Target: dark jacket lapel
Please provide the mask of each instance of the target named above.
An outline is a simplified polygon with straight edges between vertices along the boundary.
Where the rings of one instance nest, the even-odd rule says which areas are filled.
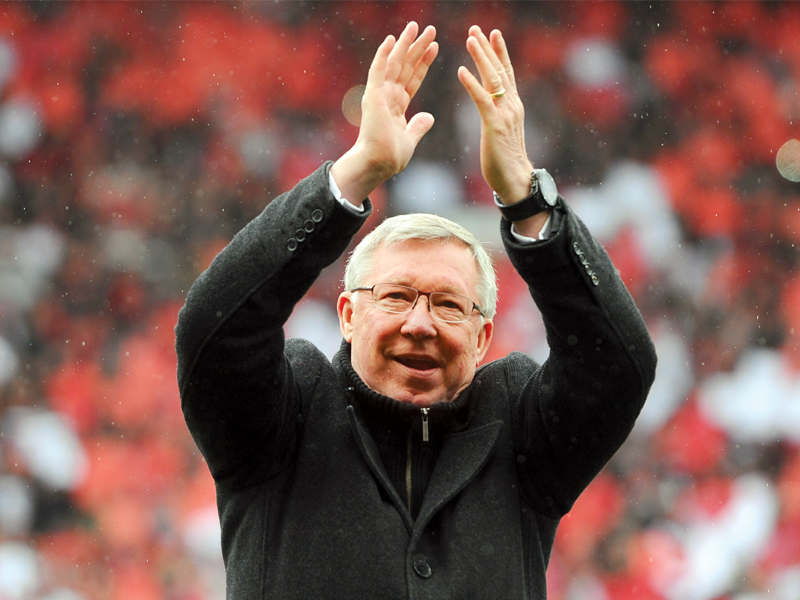
[[[485,464],[497,440],[503,421],[498,420],[452,435],[444,444],[426,492],[424,501],[416,522],[416,530],[421,531],[432,516],[456,495],[467,487]]]
[[[347,409],[348,417],[357,445],[373,475],[382,487],[384,491],[391,499],[402,518],[410,534],[413,528],[413,520],[408,510],[399,496],[385,470],[377,448],[373,439],[358,420],[353,405],[348,405]]]

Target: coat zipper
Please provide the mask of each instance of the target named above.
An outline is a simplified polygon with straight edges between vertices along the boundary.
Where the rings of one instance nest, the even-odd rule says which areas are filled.
[[[413,514],[412,509],[412,443],[413,430],[409,432],[407,443],[407,453],[406,476],[407,498],[407,504],[409,513]]]
[[[413,430],[409,432],[407,443],[406,485],[407,489],[407,504],[409,512],[413,514],[412,507],[412,468]],[[421,408],[422,430],[422,438],[424,442],[429,442],[429,427],[428,418],[429,408]]]

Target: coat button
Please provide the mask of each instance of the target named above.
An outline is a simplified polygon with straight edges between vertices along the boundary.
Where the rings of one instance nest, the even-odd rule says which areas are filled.
[[[314,232],[315,224],[311,219],[307,219],[304,223],[303,229],[308,233]]]
[[[424,560],[418,559],[413,564],[413,568],[417,575],[423,578],[429,578],[432,574],[432,570],[428,563]]]
[[[303,242],[306,238],[306,233],[304,229],[297,229],[295,233],[295,240],[296,238],[298,242]]]
[[[293,252],[297,249],[298,245],[298,241],[294,238],[290,238],[287,242],[287,249],[291,252]]]
[[[311,220],[315,223],[319,223],[323,220],[324,214],[322,210],[318,209],[317,209],[312,212],[311,216]]]

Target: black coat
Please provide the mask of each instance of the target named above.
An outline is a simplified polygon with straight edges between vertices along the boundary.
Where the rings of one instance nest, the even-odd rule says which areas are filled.
[[[653,380],[656,358],[645,324],[606,254],[575,215],[565,206],[557,234],[547,241],[525,245],[512,240],[507,222],[502,224],[503,241],[514,266],[527,283],[544,319],[551,355],[542,366],[519,352],[480,368],[468,390],[472,412],[466,429],[446,435],[417,518],[413,519],[386,474],[374,442],[350,396],[346,375],[308,342],[283,339],[282,325],[322,270],[340,256],[370,211],[358,217],[335,201],[328,188],[328,162],[289,192],[281,195],[239,233],[191,288],[177,325],[178,376],[185,419],[216,480],[229,599],[329,599],[546,599],[545,574],[558,522],[628,435]]]

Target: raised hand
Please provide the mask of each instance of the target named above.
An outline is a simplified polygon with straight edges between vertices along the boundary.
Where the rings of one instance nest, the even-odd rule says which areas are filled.
[[[412,20],[397,39],[389,35],[379,47],[371,64],[362,103],[362,115],[357,142],[333,166],[331,172],[344,197],[357,205],[382,182],[403,170],[411,158],[418,143],[433,125],[434,117],[426,112],[417,113],[407,121],[405,113],[426,75],[431,64],[438,52],[438,45],[434,40],[437,31],[429,25],[417,38],[418,25]]]
[[[476,66],[481,82],[464,65],[458,69],[458,77],[470,95],[480,114],[482,126],[480,152],[482,174],[486,182],[498,195],[505,204],[511,204],[523,199],[529,194],[532,166],[527,156],[524,135],[524,108],[518,93],[513,71],[505,42],[499,30],[493,30],[488,39],[479,26],[472,26],[469,30],[466,47]]]

